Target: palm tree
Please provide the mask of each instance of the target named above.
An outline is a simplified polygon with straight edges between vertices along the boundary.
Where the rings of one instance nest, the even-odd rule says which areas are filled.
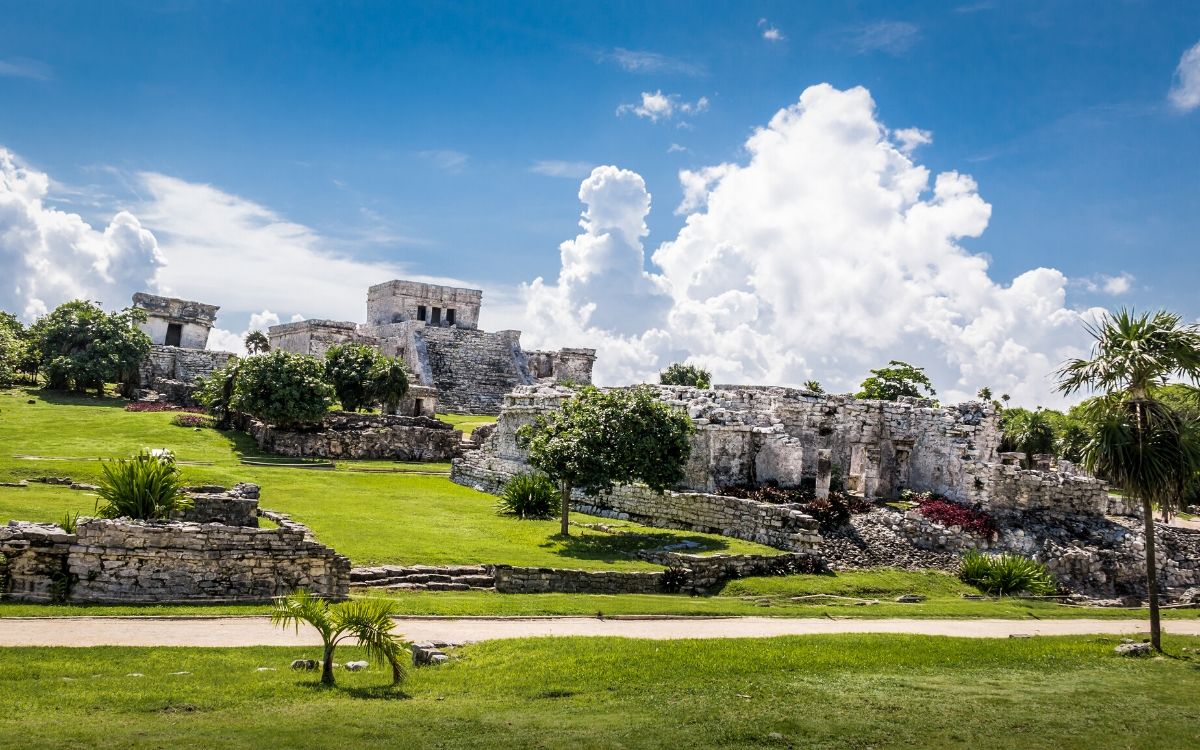
[[[818,380],[806,380],[803,385],[804,389],[817,394],[823,394],[824,390]]]
[[[1084,467],[1119,484],[1130,497],[1142,500],[1152,647],[1161,652],[1153,504],[1168,510],[1178,502],[1200,463],[1196,419],[1178,413],[1155,397],[1155,389],[1174,377],[1200,383],[1200,325],[1184,325],[1180,316],[1166,311],[1140,315],[1123,310],[1086,327],[1095,340],[1090,359],[1071,359],[1058,370],[1060,392],[1069,395],[1085,389],[1101,393],[1087,407],[1096,427],[1083,449]]]
[[[247,334],[244,340],[244,344],[249,354],[265,353],[270,351],[270,343],[268,337],[261,331],[256,330]]]
[[[322,685],[334,686],[333,659],[335,647],[348,638],[354,638],[366,651],[368,659],[379,664],[387,663],[391,666],[393,684],[399,684],[405,677],[401,643],[393,632],[396,609],[393,602],[379,599],[356,599],[332,604],[302,589],[275,600],[271,618],[272,623],[283,628],[293,624],[298,632],[301,623],[309,624],[316,628],[323,639]]]
[[[977,397],[984,401],[989,402],[993,400],[993,393],[989,386],[984,386],[979,389],[977,393]]]

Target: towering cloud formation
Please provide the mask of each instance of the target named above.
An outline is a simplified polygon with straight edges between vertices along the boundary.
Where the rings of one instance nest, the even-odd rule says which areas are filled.
[[[110,305],[121,306],[127,303],[132,291],[156,289],[156,275],[165,262],[153,235],[144,229],[136,217],[125,211],[118,212],[104,230],[94,229],[78,215],[47,207],[44,203],[50,184],[48,175],[22,165],[10,151],[0,147],[0,309],[11,310],[31,318],[64,300],[74,298],[99,299]]]
[[[944,398],[963,398],[985,384],[1024,403],[1054,403],[1050,372],[1083,344],[1082,320],[1099,312],[1066,308],[1066,277],[1055,269],[1033,268],[1003,286],[989,278],[987,259],[966,252],[958,241],[983,233],[992,211],[968,176],[953,171],[934,176],[912,160],[912,130],[892,135],[878,119],[870,93],[861,87],[843,92],[822,84],[805,90],[797,104],[782,110],[746,141],[747,164],[727,163],[681,174],[686,222],[677,237],[660,245],[651,258],[662,273],[645,272],[642,242],[651,198],[638,174],[599,166],[581,187],[583,234],[561,245],[562,269],[555,285],[538,278],[527,289],[530,344],[564,345],[592,340],[601,348],[597,376],[606,383],[648,379],[668,362],[687,357],[712,369],[717,381],[795,384],[814,377],[831,390],[852,391],[870,368],[899,357],[927,367]]]

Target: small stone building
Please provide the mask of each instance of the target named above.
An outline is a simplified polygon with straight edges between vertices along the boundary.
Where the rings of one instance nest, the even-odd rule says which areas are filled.
[[[133,305],[146,313],[146,321],[140,326],[154,345],[204,350],[219,307],[194,301],[159,296],[141,292],[133,294]]]
[[[396,279],[370,287],[367,296],[367,322],[360,325],[348,322],[315,320],[272,326],[269,331],[272,349],[321,356],[334,344],[357,342],[377,347],[384,355],[403,358],[413,376],[411,385],[428,389],[401,407],[400,414],[415,416],[435,408],[447,413],[498,414],[505,395],[517,386],[546,382],[591,383],[595,349],[567,348],[552,352],[524,351],[520,345],[520,330],[489,332],[477,328],[483,291]]]

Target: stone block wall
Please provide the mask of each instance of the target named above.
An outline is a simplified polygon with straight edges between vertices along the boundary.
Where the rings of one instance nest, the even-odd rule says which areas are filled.
[[[305,529],[293,526],[267,529],[181,522],[143,522],[127,520],[88,519],[79,521],[75,542],[70,546],[69,569],[75,581],[69,598],[74,602],[115,603],[263,602],[301,587],[330,598],[346,598],[349,588],[349,560],[309,538]]]
[[[662,593],[663,572],[621,571],[588,571],[567,569],[518,567],[499,565],[495,570],[497,591],[501,593],[578,593],[585,594]]]
[[[150,353],[139,369],[139,384],[142,389],[156,391],[168,401],[191,406],[194,402],[192,397],[197,379],[208,376],[225,365],[237,355],[227,352],[156,345],[151,347]]]
[[[453,325],[465,329],[477,329],[482,295],[482,290],[453,287],[406,280],[394,280],[369,287],[367,302],[367,325],[380,325],[420,319],[418,315],[420,305],[426,308],[425,321],[430,321],[432,307],[438,307],[442,312],[442,324],[449,325],[444,310],[454,310]]]
[[[177,346],[193,349],[204,349],[219,307],[189,300],[164,297],[139,292],[133,295],[134,306],[143,310],[146,314],[146,321],[139,326],[149,337],[152,343],[158,345],[166,344],[169,325],[176,324],[180,326],[180,340]]]
[[[1033,511],[1066,520],[1075,516],[1092,517],[1104,516],[1108,511],[1110,502],[1106,483],[1094,478],[1041,471],[1025,470],[1015,465],[995,463],[977,463],[966,467],[971,480],[967,485],[966,499],[998,515]]]
[[[329,415],[320,429],[300,430],[279,429],[256,420],[243,417],[240,421],[241,428],[251,435],[262,450],[284,456],[340,459],[389,459],[407,461],[449,461],[461,451],[462,433],[448,424],[432,418],[374,414],[358,414],[336,412]]]
[[[525,357],[520,347],[520,331],[502,331],[493,333],[471,329],[426,327],[415,331],[423,346],[433,385],[438,390],[440,407],[445,413],[494,414],[499,412],[505,395],[518,386],[532,382]]]
[[[360,332],[356,323],[350,322],[319,319],[311,319],[268,327],[268,333],[271,349],[323,358],[328,350],[334,345],[349,343],[362,343],[374,346],[378,343],[375,339]]]
[[[174,520],[202,523],[219,523],[229,526],[259,527],[258,504],[260,489],[258,485],[245,483],[241,483],[228,490],[218,486],[187,487],[185,491],[192,502],[191,507],[178,515]]]
[[[14,601],[47,602],[63,599],[68,592],[68,553],[75,536],[54,525],[10,521],[6,527],[0,527],[0,554],[4,558],[0,570],[0,599],[5,595]]]

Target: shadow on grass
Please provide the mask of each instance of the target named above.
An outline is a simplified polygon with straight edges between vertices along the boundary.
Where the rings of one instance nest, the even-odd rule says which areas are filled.
[[[68,405],[100,407],[123,409],[128,401],[122,398],[107,396],[98,396],[93,393],[84,393],[72,391],[60,391],[29,387],[21,389],[26,397],[57,405]]]
[[[389,684],[363,687],[348,687],[338,684],[331,686],[324,685],[318,681],[305,681],[294,683],[299,687],[307,689],[315,693],[329,692],[342,694],[356,699],[367,700],[411,700],[413,696],[403,691],[402,687]]]
[[[562,557],[585,560],[598,560],[606,562],[635,559],[639,550],[655,550],[687,540],[697,542],[701,547],[677,550],[681,552],[717,552],[728,548],[728,543],[723,540],[690,538],[677,535],[650,532],[646,533],[628,533],[605,535],[600,534],[563,536],[555,535],[540,546]]]

